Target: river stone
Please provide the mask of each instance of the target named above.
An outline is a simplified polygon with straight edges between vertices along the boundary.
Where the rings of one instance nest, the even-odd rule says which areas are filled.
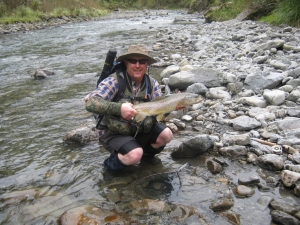
[[[250,144],[250,136],[248,134],[244,134],[232,135],[224,134],[223,136],[223,140],[224,142],[229,144],[230,145],[240,145],[245,146]]]
[[[249,163],[254,163],[257,159],[258,156],[256,154],[249,152],[247,153],[247,157],[246,161]]]
[[[282,40],[276,39],[278,40],[273,40],[267,41],[267,42],[256,47],[257,52],[258,51],[261,50],[265,51],[266,50],[270,50],[271,48],[275,48],[277,49],[282,47],[285,42],[286,41]]]
[[[196,210],[192,207],[190,206],[186,206],[181,204],[171,205],[171,211],[168,216],[173,219],[178,220],[182,220],[187,218],[193,215],[194,215]]]
[[[253,63],[261,64],[265,62],[268,58],[268,56],[257,56],[259,57],[255,57],[253,60]]]
[[[276,118],[275,114],[270,112],[268,108],[267,108],[254,107],[250,108],[248,112],[249,116],[256,118],[257,120],[262,119],[266,121],[271,121],[276,119]]]
[[[210,88],[206,94],[206,98],[211,99],[221,99],[226,100],[231,99],[231,95],[226,91],[221,89],[224,89],[222,88]]]
[[[68,132],[63,138],[63,141],[68,144],[75,144],[73,143],[80,144],[84,144],[88,143],[92,141],[96,141],[99,139],[99,135],[96,129],[95,128],[95,121],[90,120],[86,122],[80,125],[80,126],[73,130]]]
[[[272,201],[271,203],[270,201],[270,205],[273,209],[287,213],[291,215],[295,215],[296,213],[300,211],[300,208],[290,204],[280,202],[276,201]]]
[[[244,185],[240,185],[236,186],[233,190],[233,191],[237,198],[238,197],[242,198],[251,197],[255,192],[255,190]]]
[[[300,164],[300,154],[298,151],[296,154],[295,152],[292,156],[293,161],[297,163],[298,164]]]
[[[286,164],[284,166],[284,170],[289,170],[295,172],[300,173],[300,165]]]
[[[212,159],[214,158],[210,158],[206,160],[206,164],[208,169],[212,174],[216,174],[221,172],[223,169],[222,165],[217,162]]]
[[[175,124],[178,129],[183,130],[186,128],[186,124],[180,120],[175,118],[173,119],[172,119],[168,122],[171,123]]]
[[[298,101],[300,98],[300,90],[296,89],[298,90],[294,90],[288,95],[287,100],[294,102],[298,102]]]
[[[162,79],[171,77],[169,76],[173,74],[174,74],[180,71],[180,67],[175,65],[170,65],[172,66],[169,66],[166,68],[161,72],[160,77]]]
[[[288,75],[294,77],[292,78],[296,78],[300,77],[300,67],[298,67],[294,69],[289,71],[288,74]]]
[[[300,86],[300,79],[299,78],[295,79],[291,79],[285,84],[293,86],[294,90],[295,89]]]
[[[171,89],[179,88],[180,89],[185,89],[189,86],[200,81],[208,88],[213,87],[218,87],[222,86],[221,83],[221,76],[218,71],[212,69],[206,68],[197,68],[190,71],[185,71],[179,72],[170,76],[169,81],[169,85]]]
[[[271,213],[272,219],[275,223],[276,222],[280,224],[289,225],[299,225],[300,223],[300,221],[296,218],[284,212],[276,210],[272,210]]]
[[[37,69],[33,75],[34,78],[37,79],[43,79],[47,78],[47,77],[55,74],[53,71],[45,69],[38,69],[38,71]]]
[[[215,212],[220,211],[224,211],[230,209],[234,204],[232,199],[220,199],[216,200],[211,204],[209,208]]]
[[[288,65],[285,64],[279,61],[275,60],[270,60],[269,64],[271,64],[269,65],[276,69],[282,70],[283,71],[287,70]]]
[[[219,138],[215,136],[201,135],[197,135],[197,136],[180,144],[179,148],[171,153],[171,155],[173,158],[177,158],[184,157],[182,158],[189,157],[194,157],[202,153],[206,152],[209,148],[213,147],[214,142],[218,142],[219,140]]]
[[[274,200],[275,199],[271,196],[261,196],[257,201],[258,204],[257,204],[260,209],[261,210],[263,211],[264,210],[268,207],[270,202]]]
[[[78,207],[74,208],[67,211],[61,216],[60,220],[60,224],[63,225],[86,224],[95,224],[104,225],[110,223],[123,225],[127,224],[131,224],[137,222],[137,220],[129,215],[125,215],[123,212],[119,213],[114,210],[101,209],[92,205],[85,205]]]
[[[295,172],[287,170],[282,170],[280,174],[281,179],[283,183],[286,187],[290,187],[294,185],[300,178],[300,173]]]
[[[239,103],[244,104],[257,107],[263,108],[267,107],[267,103],[266,100],[261,97],[256,96],[253,96],[249,97],[242,97],[236,101]]]
[[[296,185],[293,191],[293,192],[296,196],[300,197],[300,182],[296,182]],[[296,218],[300,219],[300,212],[299,210],[298,217]]]
[[[238,179],[238,184],[243,185],[254,185],[260,183],[260,180],[258,176],[251,176],[249,177],[243,177]]]
[[[193,117],[189,115],[185,115],[181,118],[183,121],[190,122],[193,120]],[[175,122],[175,124],[176,124],[176,123]]]
[[[236,212],[227,211],[225,212],[220,212],[220,215],[227,219],[227,220],[231,222],[231,224],[238,225],[242,224],[241,223],[240,218],[240,214],[234,213]]]
[[[266,154],[258,157],[256,162],[258,166],[259,166],[264,169],[270,170],[271,171],[275,171],[282,170],[284,165],[284,162],[282,157],[278,155],[274,154]]]
[[[284,103],[285,99],[285,92],[280,90],[271,90],[265,89],[263,95],[263,96],[267,101],[270,105],[280,105]]]
[[[277,87],[285,77],[286,76],[281,73],[273,72],[270,72],[270,74],[266,76],[265,76],[261,73],[251,74],[246,77],[244,84],[244,88],[253,90],[260,89],[272,89]]]
[[[171,208],[167,203],[162,201],[149,199],[141,199],[143,200],[134,201],[130,202],[129,207],[134,211],[131,213],[136,214],[153,214],[161,212],[169,212]]]
[[[187,89],[187,87],[195,83],[195,75],[189,71],[183,71],[176,73],[170,76],[168,84],[171,89],[175,89],[177,88],[181,90],[183,90]]]
[[[293,91],[293,89],[294,89],[292,85],[285,85],[278,88],[278,89],[289,93]]]
[[[279,120],[272,122],[269,123],[269,126],[274,125],[276,125],[277,126],[279,130],[283,131],[288,130],[299,129],[300,127],[300,118],[294,117],[286,117],[282,120]]]
[[[236,82],[234,83],[229,83],[227,84],[227,88],[232,95],[236,95],[240,93],[241,92],[243,87],[243,83],[241,82]]]
[[[234,158],[246,158],[247,156],[247,152],[248,152],[246,147],[244,146],[236,145],[232,145],[234,146],[224,147],[223,147],[219,149],[219,153],[224,156]]]
[[[251,130],[257,128],[261,126],[261,123],[255,119],[248,116],[240,116],[236,118],[231,120],[231,122],[233,126],[234,130],[241,131],[246,131]]]
[[[268,145],[262,144],[254,140],[251,140],[250,143],[250,145],[256,149],[257,149],[267,154],[269,154],[273,153],[272,147]]]
[[[208,89],[204,84],[200,83],[196,83],[194,84],[193,84],[189,86],[188,87],[186,91],[190,93],[200,94],[201,95],[205,95],[207,93]]]

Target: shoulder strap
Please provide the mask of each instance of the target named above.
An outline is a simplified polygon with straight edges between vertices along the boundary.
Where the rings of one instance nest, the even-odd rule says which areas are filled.
[[[152,94],[153,86],[152,88],[153,82],[152,76],[151,78],[147,73],[146,75],[146,94],[149,101],[153,100],[152,99]]]
[[[119,87],[119,89],[116,95],[113,99],[112,101],[117,102],[120,100],[124,93],[126,88],[126,83],[124,75],[122,70],[121,69],[117,69],[116,72],[117,79]]]

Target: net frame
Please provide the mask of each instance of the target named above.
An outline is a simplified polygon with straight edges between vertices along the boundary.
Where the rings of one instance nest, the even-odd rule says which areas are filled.
[[[177,182],[179,185],[178,190],[181,188],[182,184],[179,174],[180,171],[190,165],[189,163],[185,163],[185,164],[175,171],[159,173],[147,176],[141,179],[135,184],[134,189],[137,194],[143,197],[152,198],[156,199],[167,198],[172,194],[172,191],[174,191],[173,184]],[[174,179],[179,179],[175,181],[174,180]]]

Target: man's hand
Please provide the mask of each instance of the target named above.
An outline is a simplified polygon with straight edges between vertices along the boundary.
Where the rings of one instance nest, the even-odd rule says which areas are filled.
[[[129,120],[137,114],[135,113],[137,113],[135,109],[132,108],[133,104],[129,103],[123,103],[121,106],[121,115],[124,119]]]

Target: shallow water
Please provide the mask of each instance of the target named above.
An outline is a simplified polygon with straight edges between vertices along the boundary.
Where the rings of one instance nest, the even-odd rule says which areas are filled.
[[[184,24],[174,24],[172,20],[181,13],[171,12],[165,17],[155,16],[127,20],[121,19],[103,20],[63,25],[42,30],[0,36],[0,75],[1,79],[0,110],[0,224],[57,224],[57,220],[66,210],[85,204],[100,205],[107,200],[107,187],[116,176],[103,172],[102,162],[109,154],[95,142],[82,146],[65,145],[62,140],[63,136],[69,131],[77,127],[88,119],[92,119],[92,115],[86,111],[82,99],[87,93],[94,89],[97,80],[96,73],[101,71],[106,54],[109,48],[115,48],[120,52],[124,52],[128,45],[143,42],[150,49],[156,39],[151,37],[155,36],[157,27],[184,27]],[[193,186],[185,185],[185,188],[170,196],[169,201],[194,206],[203,209],[202,213],[215,222],[219,221],[214,213],[206,209],[211,198],[218,195],[218,191],[223,192],[222,188],[212,191],[210,185]],[[134,180],[138,180],[150,174],[176,170],[188,160],[173,160],[170,156],[170,152],[164,151],[160,156],[164,165],[154,168],[144,165],[130,168],[127,173],[119,176],[130,176]],[[236,200],[235,210],[242,215],[243,224],[253,224],[251,217],[256,216],[260,217],[257,224],[270,224],[269,210],[256,210],[255,201],[261,196],[258,192],[253,198],[243,201]],[[37,68],[53,70],[56,74],[43,80],[35,80],[32,76]],[[193,168],[204,169],[204,157],[199,157],[189,160]],[[170,146],[178,144],[190,136],[178,135],[170,144]],[[252,174],[256,168],[241,169],[240,175]],[[283,196],[277,188],[272,195],[276,198]],[[158,76],[160,69],[152,69],[153,76]],[[239,172],[231,176],[236,184]],[[153,56],[161,53],[153,52]],[[195,199],[195,193],[200,196]],[[190,176],[191,172],[183,175]]]

